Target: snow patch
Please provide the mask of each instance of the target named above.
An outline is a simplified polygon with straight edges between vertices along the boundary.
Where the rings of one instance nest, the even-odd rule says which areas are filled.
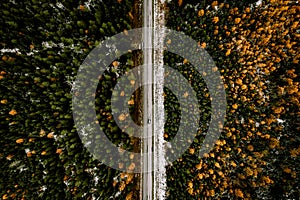
[[[256,6],[260,6],[262,4],[262,0],[258,0],[256,3]]]

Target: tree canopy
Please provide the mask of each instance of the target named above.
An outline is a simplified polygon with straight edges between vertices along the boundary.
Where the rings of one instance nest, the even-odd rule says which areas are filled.
[[[299,87],[299,16],[300,7],[297,0],[264,0],[259,4],[253,0],[234,1],[222,0],[217,1],[171,0],[166,3],[166,26],[170,29],[181,31],[198,42],[199,47],[204,48],[213,58],[225,84],[227,103],[227,115],[223,130],[212,151],[199,158],[198,153],[200,149],[211,113],[209,92],[203,79],[186,59],[169,52],[164,52],[164,62],[178,71],[189,81],[197,93],[200,108],[203,112],[198,133],[189,149],[172,164],[167,166],[167,199],[202,199],[206,198],[225,199],[299,199],[300,112],[299,107],[300,92]],[[85,1],[61,0],[63,1],[27,0],[21,1],[3,0],[0,9],[0,50],[0,126],[0,195],[2,199],[139,199],[139,174],[126,173],[113,169],[94,159],[83,145],[77,133],[72,114],[72,92],[77,71],[88,54],[102,41],[111,36],[137,27],[136,1],[122,0],[99,1],[93,0]],[[112,89],[117,82],[118,76],[135,67],[138,51],[121,56],[110,64],[104,76],[100,78],[95,98],[95,105],[99,124],[111,141],[116,145],[121,143],[127,150],[134,150],[139,143],[136,139],[128,136],[117,126],[111,114],[110,99]],[[177,97],[166,87],[164,91],[165,99],[166,120],[164,138],[169,142],[176,134],[181,115],[180,107]],[[136,109],[135,100],[131,98],[130,109],[133,114]],[[127,116],[119,116],[121,120]]]

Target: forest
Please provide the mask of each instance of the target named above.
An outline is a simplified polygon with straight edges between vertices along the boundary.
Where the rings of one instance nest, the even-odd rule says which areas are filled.
[[[195,91],[202,113],[197,134],[191,144],[181,157],[166,167],[166,199],[299,199],[300,131],[300,70],[299,66],[300,10],[299,2],[294,0],[217,0],[167,0],[165,4],[165,26],[169,29],[183,33],[198,42],[198,47],[205,49],[214,61],[223,81],[227,100],[225,121],[221,134],[211,151],[199,157],[199,153],[211,115],[211,98],[204,79],[187,59],[173,53],[165,51],[163,55],[164,64],[173,68],[185,77]],[[0,8],[0,147],[0,198],[5,199],[140,199],[140,174],[120,171],[109,167],[93,157],[83,144],[75,126],[72,111],[72,95],[77,95],[74,84],[79,67],[90,52],[102,41],[119,33],[127,34],[129,30],[142,27],[140,22],[141,14],[138,10],[138,0],[63,0],[59,1],[33,0],[2,0]],[[120,75],[124,75],[137,65],[141,52],[137,49],[120,56],[111,63],[99,81],[94,97],[97,123],[112,143],[130,151],[138,152],[140,143],[138,139],[127,134],[118,127],[111,113],[111,95]],[[164,104],[166,119],[164,126],[164,140],[171,141],[177,133],[182,111],[177,97],[170,89],[164,88]],[[140,106],[137,97],[142,90],[137,90],[128,103],[132,119],[138,122]],[[129,116],[119,115],[120,121]],[[120,98],[125,95],[120,92]]]

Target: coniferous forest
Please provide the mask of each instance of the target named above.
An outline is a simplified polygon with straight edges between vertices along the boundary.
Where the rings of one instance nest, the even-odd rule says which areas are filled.
[[[196,92],[202,114],[198,132],[191,145],[181,157],[166,167],[167,190],[165,199],[299,199],[300,131],[300,70],[299,66],[300,6],[298,1],[290,0],[217,0],[170,0],[165,2],[165,26],[169,29],[182,32],[197,42],[199,47],[205,49],[213,59],[224,83],[227,103],[225,121],[221,135],[210,152],[204,154],[202,158],[198,156],[211,115],[211,103],[210,94],[202,77],[187,59],[169,52],[164,52],[164,64],[180,72],[189,82]],[[140,199],[140,174],[128,173],[113,169],[94,159],[82,143],[75,127],[72,112],[72,96],[74,92],[76,75],[80,66],[88,54],[102,41],[116,34],[142,27],[139,0],[63,0],[59,1],[33,0],[2,0],[0,8],[0,191],[1,199]],[[118,127],[111,113],[111,95],[120,75],[125,74],[139,64],[140,51],[136,50],[120,56],[109,65],[99,81],[95,95],[95,110],[99,124],[111,142],[129,151],[139,152],[140,141],[136,138],[128,135]],[[176,136],[181,115],[181,109],[176,96],[168,88],[164,88],[164,103],[166,119],[164,129],[164,139],[169,142]],[[117,119],[121,121],[128,117],[132,117],[137,123],[141,117],[139,98],[142,90],[137,90],[128,103],[131,116],[120,115]],[[120,163],[119,168],[125,167]],[[136,82],[131,80],[132,86]],[[120,97],[125,95],[121,92]]]

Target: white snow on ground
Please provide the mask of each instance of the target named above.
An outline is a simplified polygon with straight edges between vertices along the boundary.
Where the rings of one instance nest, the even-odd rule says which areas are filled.
[[[4,49],[6,48],[0,50],[1,53],[20,53],[19,49],[18,48],[10,49]]]
[[[262,0],[259,0],[256,2],[256,6],[258,6],[262,4]]]
[[[166,169],[165,150],[164,129],[164,118],[165,118],[163,110],[164,110],[164,104],[163,91],[164,83],[163,50],[164,34],[161,30],[157,30],[157,28],[163,28],[165,19],[164,16],[164,10],[162,6],[165,3],[164,0],[154,0],[154,30],[155,28],[154,37],[154,47],[158,47],[154,54],[154,83],[156,83],[154,87],[154,106],[155,104],[154,113],[154,147],[154,198],[157,199],[162,200],[166,198],[166,186],[167,188],[166,179]]]
[[[277,121],[280,125],[281,124],[285,123],[285,120],[279,119],[278,117]]]

